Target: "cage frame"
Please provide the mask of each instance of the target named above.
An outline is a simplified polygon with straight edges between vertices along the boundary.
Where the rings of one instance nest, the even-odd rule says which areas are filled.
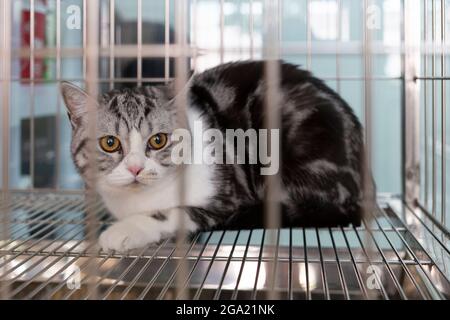
[[[34,47],[34,27],[30,32],[30,48],[11,49],[12,32],[11,9],[13,0],[3,0],[0,5],[1,27],[1,46],[0,50],[2,93],[2,165],[1,216],[5,218],[2,224],[2,240],[11,240],[9,217],[13,208],[20,207],[27,203],[19,195],[28,192],[33,198],[55,193],[71,196],[81,194],[77,191],[54,189],[41,189],[15,190],[10,187],[9,167],[10,137],[9,127],[10,101],[11,57],[29,57],[31,70],[29,81],[33,89],[34,83],[34,58],[39,57],[56,57],[56,82],[61,81],[61,57],[83,56],[83,79],[87,85],[87,91],[95,96],[97,92],[97,83],[106,82],[112,88],[114,81],[126,80],[114,77],[114,59],[118,57],[135,57],[137,50],[138,71],[136,79],[138,84],[149,81],[163,81],[167,83],[170,79],[169,58],[175,58],[175,82],[179,89],[187,81],[183,66],[187,57],[194,57],[206,51],[190,45],[186,42],[187,7],[183,5],[177,6],[175,12],[175,44],[170,43],[169,23],[165,23],[165,40],[163,45],[142,44],[142,0],[138,0],[137,39],[136,45],[118,45],[114,43],[114,34],[115,0],[110,0],[109,11],[110,24],[109,31],[109,46],[99,45],[98,23],[100,0],[83,1],[83,48],[61,48],[61,0],[55,0],[57,9],[56,47],[39,49]],[[441,97],[445,97],[445,81],[450,80],[445,72],[445,56],[449,51],[445,36],[445,9],[440,12],[441,43],[437,45],[436,7],[438,3],[445,4],[445,0],[423,0],[425,27],[427,27],[428,5],[432,5],[432,38],[431,49],[428,42],[423,43],[412,30],[417,30],[416,19],[422,2],[418,0],[402,0],[402,40],[401,49],[402,71],[401,75],[402,83],[401,97],[402,101],[402,202],[399,219],[393,221],[385,210],[381,208],[381,213],[392,229],[384,229],[376,218],[377,232],[381,232],[387,240],[407,276],[413,279],[408,266],[412,260],[434,287],[434,298],[445,298],[434,285],[430,274],[425,271],[428,262],[422,263],[401,231],[407,230],[410,234],[414,234],[406,222],[406,216],[411,217],[428,231],[445,253],[450,254],[447,244],[450,234],[446,225],[445,213],[438,217],[436,213],[436,198],[438,178],[436,172],[437,162],[435,151],[432,156],[432,211],[428,210],[427,204],[421,203],[420,196],[421,157],[420,152],[420,81],[433,81],[433,112],[432,116],[433,130],[432,150],[436,150],[436,98],[435,83],[439,81],[442,85]],[[261,50],[268,61],[266,67],[269,83],[266,106],[275,105],[277,100],[276,91],[277,60],[282,50],[279,46],[281,23],[281,11],[282,1],[264,0],[264,4],[272,8],[271,12],[276,12],[276,19],[264,19],[267,23],[266,44]],[[362,48],[361,52],[364,62],[364,121],[366,145],[371,149],[371,122],[372,94],[371,81],[378,78],[372,75],[372,55],[390,48],[380,48],[372,42],[370,28],[364,22]],[[183,290],[194,269],[188,270],[187,265],[188,253],[183,254],[186,242],[185,235],[181,232],[172,252],[166,258],[166,264],[172,256],[178,257],[175,272],[167,285],[163,287],[157,298],[164,298],[169,288],[169,283],[176,282],[176,296],[184,297]],[[142,77],[142,60],[146,57],[163,57],[165,62],[164,77],[160,79]],[[373,239],[374,244],[401,298],[407,298],[387,258],[372,233],[369,221],[363,230],[368,232],[366,236]],[[311,67],[311,58],[313,54],[333,50],[326,46],[320,48],[313,46],[310,23],[307,22],[307,40],[305,45],[286,49],[294,53],[307,53],[307,66]],[[402,259],[387,235],[388,230],[394,232],[405,245],[412,259]],[[280,232],[277,221],[267,221],[267,228],[279,230],[269,242],[275,242],[273,264],[284,263],[278,256],[280,248],[279,242]],[[224,1],[220,0],[220,47],[216,50],[220,55],[220,62],[224,61],[225,46],[224,41]],[[345,298],[351,298],[345,283],[345,278],[338,252],[333,239],[333,231],[330,230],[339,276]],[[441,212],[446,213],[446,180],[445,153],[442,151],[441,203]],[[110,78],[101,79],[98,74],[98,60],[100,56],[109,58]],[[418,71],[422,54],[426,56],[432,51],[432,76],[427,75],[426,64],[423,75]],[[98,207],[93,198],[87,199],[87,219],[95,225]],[[442,119],[441,148],[446,146],[445,99],[442,99],[441,108]],[[335,48],[336,60],[336,78],[338,85],[342,79],[339,74],[339,55],[344,55],[347,51],[337,43]],[[324,257],[325,253],[320,247],[321,239],[316,228],[320,259],[316,260],[322,270],[321,276],[326,277]],[[312,298],[308,275],[308,251],[305,244],[304,257],[307,277],[305,294],[307,299]],[[200,298],[207,280],[208,274],[213,265],[210,261],[207,272],[193,298]],[[1,288],[1,297],[12,297],[18,289],[11,288],[9,283]],[[101,298],[98,288],[98,283],[90,283],[88,298]],[[366,258],[365,263],[371,264],[370,252],[366,252],[359,228],[352,228],[357,234]],[[356,260],[346,239],[351,257],[350,261],[355,269],[359,282],[361,282]],[[281,298],[280,294],[273,285],[267,292],[269,298]],[[165,0],[165,22],[170,21],[170,0]],[[122,273],[104,295],[108,296],[126,274]],[[35,0],[29,0],[31,13],[31,25],[34,25]],[[88,228],[90,236],[87,246],[95,244],[95,230]],[[441,75],[436,75],[436,58],[439,54],[441,58]],[[225,278],[224,272],[218,289],[214,294],[214,298],[219,298]],[[270,198],[267,207],[272,211],[276,210],[276,198]],[[250,297],[254,298],[258,296],[258,275]],[[223,232],[211,259],[216,258],[225,232]],[[276,190],[277,183],[276,179],[268,179],[270,191]],[[292,279],[289,279],[287,298],[293,298]],[[325,298],[331,298],[326,279],[323,280]],[[276,127],[276,114],[268,118],[269,127]],[[372,0],[363,0],[363,11],[365,16]],[[238,284],[243,272],[246,259],[245,253],[238,277]],[[427,294],[411,280],[418,290],[420,297],[427,298]],[[435,263],[443,278],[447,280],[446,273],[439,264]],[[273,283],[276,271],[271,271],[268,276],[268,282]],[[9,249],[8,254],[26,254],[27,250],[16,251]],[[256,49],[252,42],[248,49],[252,57]],[[296,262],[289,259],[289,277],[292,277],[292,263]],[[310,19],[310,0],[306,0],[308,13],[306,18]],[[33,177],[33,152],[31,152],[30,170]],[[130,268],[134,266],[142,255],[136,255]],[[262,242],[259,259],[255,260],[261,264],[263,248]],[[91,272],[95,275],[95,265],[88,261],[87,265],[93,268]],[[227,269],[233,261],[230,255],[226,262]],[[238,298],[238,293],[236,288],[230,298]],[[231,252],[235,250],[239,232],[232,247]],[[382,290],[382,298],[389,298],[388,293]],[[434,227],[438,227],[441,237],[435,234]],[[182,198],[184,186],[180,185],[180,195]],[[339,9],[342,5],[342,0],[336,0]],[[34,141],[34,130],[31,130],[31,142]],[[346,230],[341,227],[342,235],[346,237]],[[430,179],[426,173],[426,189]],[[400,221],[403,229],[394,226]],[[194,242],[189,242],[189,250],[193,248]],[[394,197],[385,201],[393,201],[399,205]],[[293,247],[291,242],[287,250],[292,251]],[[130,257],[119,256],[120,261]],[[370,294],[364,291],[364,296],[369,298]],[[253,29],[253,22],[250,18],[250,28]],[[290,229],[290,241],[292,241],[292,229]],[[303,230],[303,242],[307,241]],[[253,1],[250,0],[250,14]],[[206,241],[201,252],[206,249]],[[197,264],[202,259],[198,255]],[[98,255],[103,259],[109,256]],[[338,21],[342,18],[339,11]],[[257,275],[261,271],[258,266]],[[141,294],[140,298],[144,298],[145,294]],[[249,249],[248,242],[245,250]],[[48,284],[50,279],[43,283]],[[268,196],[276,194],[272,192]],[[147,290],[148,284],[143,291]]]

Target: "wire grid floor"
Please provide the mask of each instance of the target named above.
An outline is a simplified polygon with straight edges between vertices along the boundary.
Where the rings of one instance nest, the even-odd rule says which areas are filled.
[[[399,200],[380,203],[379,209],[359,227],[308,229],[299,228],[272,230],[213,231],[197,234],[178,247],[170,240],[130,252],[124,255],[102,252],[95,242],[85,239],[94,238],[113,221],[100,203],[93,206],[98,219],[93,222],[85,219],[85,196],[75,194],[18,192],[10,194],[0,205],[3,236],[0,245],[0,282],[7,298],[20,299],[174,299],[187,296],[192,299],[264,299],[274,292],[279,299],[448,299],[450,295],[450,238],[448,232],[440,229],[422,212],[407,207]],[[175,281],[180,271],[184,261],[185,279]]]

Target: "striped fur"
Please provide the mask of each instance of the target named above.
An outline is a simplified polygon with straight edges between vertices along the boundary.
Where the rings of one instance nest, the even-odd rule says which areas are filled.
[[[178,229],[170,216],[184,216],[191,231],[218,228],[253,228],[262,226],[264,220],[262,207],[265,193],[265,177],[260,175],[262,164],[198,165],[177,166],[170,159],[173,143],[158,152],[143,150],[145,160],[153,165],[151,181],[137,187],[133,185],[114,186],[106,179],[128,160],[132,135],[141,143],[155,132],[171,132],[181,126],[170,87],[147,87],[107,92],[98,101],[98,136],[111,135],[119,137],[124,147],[118,152],[110,154],[97,150],[98,176],[98,189],[108,207],[122,222],[122,229],[114,228],[116,236],[134,238],[130,233],[139,234],[141,241],[115,241],[113,235],[105,234],[103,248],[125,249],[166,237],[157,228],[171,235]],[[364,159],[362,127],[346,102],[320,80],[293,65],[281,63],[281,102],[279,106],[282,121],[281,136],[281,160],[280,176],[282,182],[282,226],[330,226],[360,224],[363,201]],[[263,62],[236,62],[222,65],[194,76],[187,89],[188,104],[186,118],[201,120],[205,128],[218,129],[225,134],[225,129],[264,129],[264,103],[266,87]],[[71,85],[64,84],[63,93],[73,126],[72,155],[79,172],[86,178],[88,160],[85,100],[89,98]],[[179,173],[184,170],[187,180],[187,200],[183,203],[176,199]],[[148,223],[148,233],[159,233],[158,237],[148,237],[145,231],[137,232],[137,225]],[[143,216],[138,224],[129,220],[136,215]]]

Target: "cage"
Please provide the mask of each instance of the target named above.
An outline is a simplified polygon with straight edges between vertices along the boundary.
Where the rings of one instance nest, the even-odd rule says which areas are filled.
[[[5,299],[334,299],[448,299],[450,295],[450,224],[447,157],[449,87],[449,44],[446,37],[450,28],[449,0],[147,0],[1,0],[0,5],[1,134],[0,163],[2,170],[0,208],[1,215],[0,270],[1,297]],[[187,81],[187,68],[199,72],[224,62],[244,59],[265,59],[268,67],[267,77],[275,76],[273,61],[280,59],[299,64],[324,80],[347,100],[364,125],[370,163],[378,188],[376,208],[368,214],[361,227],[280,229],[270,220],[266,229],[233,231],[219,230],[201,233],[190,240],[182,236],[124,254],[102,251],[96,244],[97,235],[113,221],[92,190],[85,190],[72,165],[69,151],[70,129],[58,90],[60,81],[68,80],[85,87],[92,94],[115,88],[173,81],[180,87]],[[266,98],[276,102],[276,82]]]

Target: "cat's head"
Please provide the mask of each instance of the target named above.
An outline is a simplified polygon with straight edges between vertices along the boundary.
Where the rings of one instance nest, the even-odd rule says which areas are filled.
[[[105,94],[99,99],[94,99],[81,89],[70,83],[64,81],[61,85],[61,90],[72,126],[72,133],[71,152],[76,167],[87,183],[91,180],[87,172],[95,172],[97,186],[115,189],[136,189],[147,188],[161,181],[177,171],[177,166],[171,160],[171,152],[173,145],[171,138],[171,134],[177,127],[176,107],[172,99],[171,90],[167,87],[149,87],[134,89],[115,90]],[[96,137],[89,137],[89,107],[96,107]],[[97,164],[95,170],[88,170],[93,163]],[[88,150],[95,144],[95,153]],[[95,163],[89,155],[94,155]]]

